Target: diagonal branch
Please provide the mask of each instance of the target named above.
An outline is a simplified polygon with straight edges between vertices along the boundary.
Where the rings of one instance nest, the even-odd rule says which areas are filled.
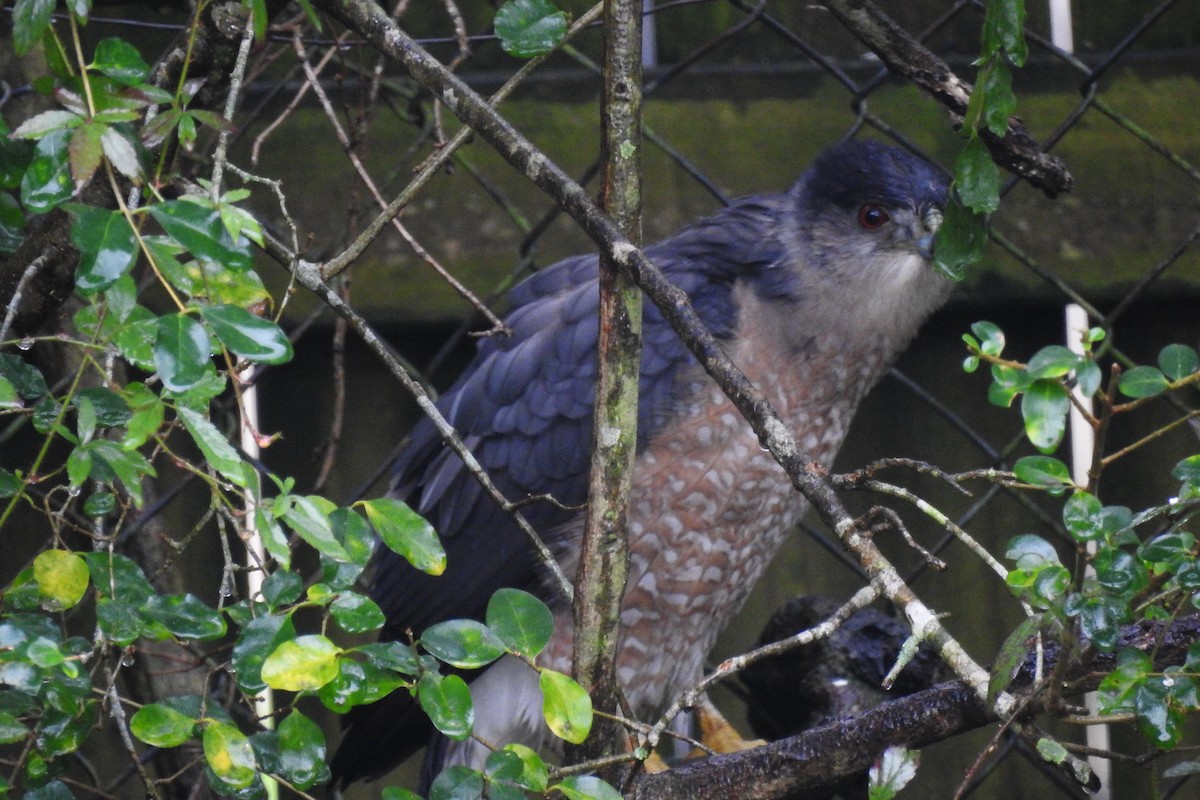
[[[826,0],[823,4],[847,29],[875,53],[891,70],[912,82],[948,109],[956,121],[961,123],[966,111],[972,88],[971,84],[958,77],[945,62],[925,47],[868,0]],[[997,163],[1039,188],[1051,199],[1072,188],[1073,179],[1062,160],[1044,152],[1019,119],[1011,117],[1006,135],[1000,137],[985,129],[980,130],[981,137]]]

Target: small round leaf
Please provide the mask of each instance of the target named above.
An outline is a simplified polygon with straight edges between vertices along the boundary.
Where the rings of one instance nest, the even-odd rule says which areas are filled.
[[[282,642],[264,662],[261,670],[262,680],[272,688],[288,691],[298,691],[316,690],[335,678],[338,672],[338,656],[342,651],[330,639],[318,634],[299,636],[294,640]]]

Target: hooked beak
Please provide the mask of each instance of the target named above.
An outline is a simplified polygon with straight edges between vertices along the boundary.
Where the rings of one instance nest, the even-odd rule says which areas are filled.
[[[933,261],[934,257],[933,247],[935,235],[942,222],[943,216],[941,209],[936,207],[931,207],[925,213],[922,220],[925,233],[917,239],[915,243],[918,251],[926,260]]]

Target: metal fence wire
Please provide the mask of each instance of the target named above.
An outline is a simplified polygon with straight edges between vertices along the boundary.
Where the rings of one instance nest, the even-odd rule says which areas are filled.
[[[1003,326],[1014,358],[1024,359],[1039,346],[1067,342],[1066,304],[1082,307],[1086,324],[1107,328],[1115,359],[1150,364],[1158,348],[1173,342],[1196,343],[1200,330],[1194,304],[1200,292],[1200,188],[1197,74],[1200,70],[1200,12],[1195,4],[1172,0],[1153,6],[1091,8],[1031,5],[1026,32],[1031,58],[1016,74],[1018,114],[1045,149],[1062,157],[1075,180],[1074,190],[1054,200],[1013,177],[1003,187],[1004,203],[991,219],[987,257],[861,411],[838,464],[850,470],[885,456],[916,458],[949,471],[1008,467],[1030,452],[1017,412],[987,406],[985,378],[963,374],[961,336],[975,320],[988,319]],[[645,241],[653,241],[737,195],[784,188],[815,153],[844,135],[889,139],[950,167],[961,144],[943,110],[892,74],[819,4],[732,1],[645,4]],[[479,316],[458,290],[431,285],[416,260],[454,274],[477,296],[502,309],[502,289],[528,271],[590,246],[570,222],[483,147],[468,148],[403,214],[404,238],[377,246],[358,269],[353,298],[395,325],[398,346],[444,381],[454,368],[440,371]],[[243,130],[246,141],[323,84],[334,95],[299,107],[341,121],[350,132],[341,142],[389,196],[453,125],[421,92],[345,41],[338,47],[297,37],[290,81],[261,82],[248,95],[264,122]],[[555,161],[593,188],[599,168],[595,121],[600,76],[593,33],[530,74],[502,109]],[[934,526],[915,519],[912,528],[952,563],[950,577],[921,575],[915,584],[937,608],[953,608],[949,625],[986,663],[1021,617],[1013,602]],[[790,544],[719,648],[729,654],[752,645],[766,613],[799,592],[846,598],[861,583],[831,537],[816,526]],[[990,730],[937,751],[940,777],[922,777],[931,796],[950,796],[965,773],[973,776],[963,796],[1077,796],[1078,789],[1011,737],[980,768],[972,762],[989,744]],[[1008,538],[1024,531],[1055,537],[1070,551],[1056,504],[993,486],[967,499],[916,476],[910,484],[1000,555]],[[402,11],[401,22],[482,93],[496,90],[514,71],[488,33],[489,14],[447,3],[430,14]],[[984,4],[963,0],[952,3],[889,4],[885,11],[966,79],[972,79]],[[1184,425],[1133,459],[1114,465],[1101,484],[1107,500],[1141,508],[1161,502],[1173,490],[1163,468],[1195,450],[1195,431]],[[1109,796],[1142,796],[1158,766],[1133,766],[1153,749],[1126,726],[1089,745],[1116,752],[1116,774],[1103,773]],[[372,214],[370,191],[356,185],[362,203],[331,223],[323,196],[292,204],[301,229],[354,228]],[[411,321],[472,318],[439,351]],[[1114,450],[1138,440],[1140,428],[1114,431],[1107,445]],[[389,302],[376,300],[376,268],[387,276]],[[1185,780],[1158,784],[1163,797],[1182,790]],[[430,311],[430,297],[447,296],[446,310]],[[863,510],[879,498],[861,498]]]
[[[1005,329],[1014,359],[1068,339],[1064,306],[1082,306],[1088,324],[1108,329],[1109,358],[1151,364],[1162,345],[1200,342],[1200,20],[1198,3],[1074,4],[1074,19],[1031,0],[1026,32],[1031,58],[1016,74],[1017,113],[1043,148],[1063,158],[1074,179],[1074,189],[1054,200],[1012,177],[1005,185],[984,259],[860,411],[838,465],[850,470],[884,457],[917,459],[951,472],[1011,466],[1017,457],[1034,452],[1024,438],[1019,413],[987,404],[986,377],[962,372],[962,336],[975,320],[988,319]],[[645,1],[645,241],[654,241],[739,195],[785,188],[815,154],[845,135],[892,140],[950,168],[962,143],[944,111],[890,71],[821,6],[782,0]],[[232,160],[259,176],[284,180],[287,213],[256,188],[256,202],[281,233],[293,225],[313,257],[337,253],[408,181],[414,169],[457,129],[454,120],[409,79],[337,28],[309,29],[300,15],[275,29],[253,57]],[[340,291],[393,335],[395,345],[436,384],[445,385],[472,345],[466,331],[483,327],[479,305],[503,311],[503,290],[526,273],[591,246],[571,221],[478,142],[459,151],[398,218],[398,226],[365,253]],[[285,473],[311,462],[306,481],[348,499],[390,458],[413,414],[385,379],[365,379],[368,358],[319,328],[297,364],[263,376],[264,430],[283,430],[286,439],[265,456]],[[592,190],[598,173],[596,31],[590,31],[528,75],[501,110],[549,156]],[[954,611],[947,624],[985,664],[1022,616],[1001,585],[913,507],[883,500],[903,514],[917,537],[951,564],[948,575],[920,574],[915,584],[934,608]],[[491,32],[492,8],[444,2],[391,8],[406,29],[478,91],[493,92],[520,66],[503,54]],[[720,645],[721,654],[747,649],[769,611],[799,593],[847,598],[862,582],[816,522],[790,544]],[[933,478],[903,472],[898,480],[946,512],[997,555],[1017,532],[1037,532],[1071,546],[1059,520],[1061,502],[980,484],[965,498]],[[971,81],[984,3],[883,3],[885,13]],[[1196,451],[1197,430],[1183,424],[1104,474],[1105,501],[1141,508],[1162,503],[1176,488],[1169,466]],[[1078,796],[1078,788],[1004,737],[963,797]],[[1112,730],[1112,797],[1142,797],[1153,782],[1163,798],[1196,790],[1183,779],[1163,780],[1151,746],[1127,725]],[[995,732],[993,728],[932,749],[921,777],[930,796],[950,796]],[[1114,429],[1106,446],[1115,452],[1184,409],[1151,410],[1149,423]],[[329,414],[339,435],[310,429],[282,406],[295,395],[317,397],[303,419]],[[298,328],[321,318],[298,297],[289,313]],[[340,437],[332,470],[311,455]],[[897,543],[897,558],[919,574],[919,561]],[[1084,741],[1074,729],[1053,729],[1066,740]],[[882,500],[855,496],[863,509]]]

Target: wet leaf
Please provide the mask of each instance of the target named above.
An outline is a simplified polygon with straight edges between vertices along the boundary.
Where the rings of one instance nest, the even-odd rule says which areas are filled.
[[[473,707],[469,688],[463,679],[456,675],[443,676],[434,672],[428,672],[421,676],[418,685],[418,702],[436,728],[445,735],[457,741],[465,740],[470,734],[473,724]]]
[[[267,364],[279,364],[291,360],[293,353],[292,346],[287,337],[277,324],[236,306],[222,304],[203,308],[201,312],[217,338],[233,353],[252,362]]]
[[[12,32],[13,46],[17,55],[24,55],[39,41],[50,25],[57,0],[17,0],[12,11]]]
[[[436,533],[430,524],[404,503],[393,498],[379,498],[361,503],[368,519],[386,546],[404,557],[416,568],[433,575],[440,575],[445,570],[446,556]]]
[[[1149,366],[1137,366],[1122,374],[1118,382],[1118,390],[1127,397],[1137,399],[1154,396],[1168,389],[1168,380],[1158,368]]]
[[[213,347],[208,336],[201,324],[186,314],[176,313],[158,317],[155,326],[155,339],[153,349],[154,364],[164,386],[173,391],[182,392],[196,385],[204,378]]]
[[[261,671],[263,681],[272,688],[289,691],[302,691],[315,690],[334,679],[338,671],[338,657],[342,650],[326,637],[318,634],[309,634],[281,643],[264,662]]]
[[[503,644],[487,626],[472,619],[454,619],[432,625],[421,634],[420,643],[423,648],[440,660],[459,668],[476,669],[491,663],[505,653]]]
[[[547,0],[511,0],[500,7],[495,16],[494,28],[503,48],[508,54],[521,58],[530,58],[550,51],[562,41],[567,29],[566,15]]]
[[[166,748],[179,746],[191,739],[196,722],[194,718],[164,704],[153,703],[140,708],[130,720],[130,730],[135,737],[149,745]]]
[[[138,246],[133,232],[124,216],[119,212],[75,204],[67,206],[74,218],[70,237],[80,251],[80,259],[76,271],[76,286],[83,294],[90,294],[108,288],[131,270],[138,256]]]
[[[1027,388],[1022,399],[1021,409],[1025,424],[1026,435],[1031,443],[1043,452],[1051,452],[1057,447],[1065,433],[1070,404],[1069,396],[1063,385],[1058,380],[1038,380]]]
[[[144,613],[181,639],[202,641],[219,638],[226,633],[226,624],[221,614],[190,593],[181,595],[157,596],[144,608]]]
[[[120,83],[131,86],[145,81],[149,75],[149,68],[136,48],[123,39],[114,37],[101,40],[95,47],[91,68],[106,75]]]
[[[252,620],[242,628],[232,650],[232,667],[236,677],[238,686],[247,693],[258,693],[267,687],[262,678],[262,666],[267,657],[276,651],[280,645],[295,638],[296,632],[290,616],[263,615]]]
[[[528,592],[512,588],[502,588],[495,593],[489,602],[485,618],[488,626],[510,651],[533,659],[544,649],[554,632],[553,614],[543,602]]]
[[[224,782],[235,788],[242,788],[252,785],[257,775],[257,762],[248,739],[232,725],[221,723],[210,723],[205,726],[202,737],[204,753],[210,769]]]
[[[66,131],[57,131],[47,135],[38,142],[32,159],[22,179],[21,186],[21,200],[27,211],[33,214],[41,214],[51,210],[74,194],[75,186],[70,173],[69,154],[69,143],[70,133]]]
[[[203,414],[180,405],[176,410],[178,417],[201,451],[207,463],[236,485],[245,488],[251,488],[255,483],[253,467],[243,460],[236,450],[220,431]]]
[[[198,258],[212,261],[234,270],[243,271],[251,268],[252,262],[245,239],[235,243],[229,235],[217,210],[197,202],[178,200],[156,204],[149,207],[149,212],[168,234]]]
[[[326,745],[324,735],[319,726],[298,711],[293,710],[279,725],[279,760],[280,770],[285,778],[299,789],[307,789],[318,783],[323,783],[329,779],[329,770],[326,764]]]
[[[543,715],[548,726],[555,735],[564,740],[574,744],[582,743],[588,736],[592,723],[592,703],[587,693],[581,686],[568,676],[548,669],[542,669],[539,682],[543,695]]]
[[[1169,379],[1173,381],[1184,379],[1200,369],[1200,355],[1193,348],[1180,344],[1173,344],[1165,347],[1160,351],[1158,358],[1158,366]]]
[[[998,209],[1000,181],[999,171],[985,145],[978,136],[973,136],[964,148],[956,163],[955,176],[955,185],[958,195],[964,206],[978,213],[989,213]]]
[[[564,795],[569,800],[621,800],[622,796],[616,789],[598,777],[591,775],[576,775],[567,777],[553,788]]]
[[[375,602],[360,594],[351,593],[339,596],[330,604],[330,612],[339,627],[348,633],[363,633],[379,629],[384,625],[386,619],[383,613]]]
[[[1057,459],[1045,456],[1029,456],[1019,459],[1014,465],[1014,473],[1019,480],[1046,489],[1051,495],[1060,494],[1071,484],[1069,471],[1064,463]]]
[[[76,553],[63,550],[48,550],[41,553],[34,559],[33,572],[43,607],[50,611],[57,612],[74,607],[83,597],[89,585],[89,572],[86,562]]]

